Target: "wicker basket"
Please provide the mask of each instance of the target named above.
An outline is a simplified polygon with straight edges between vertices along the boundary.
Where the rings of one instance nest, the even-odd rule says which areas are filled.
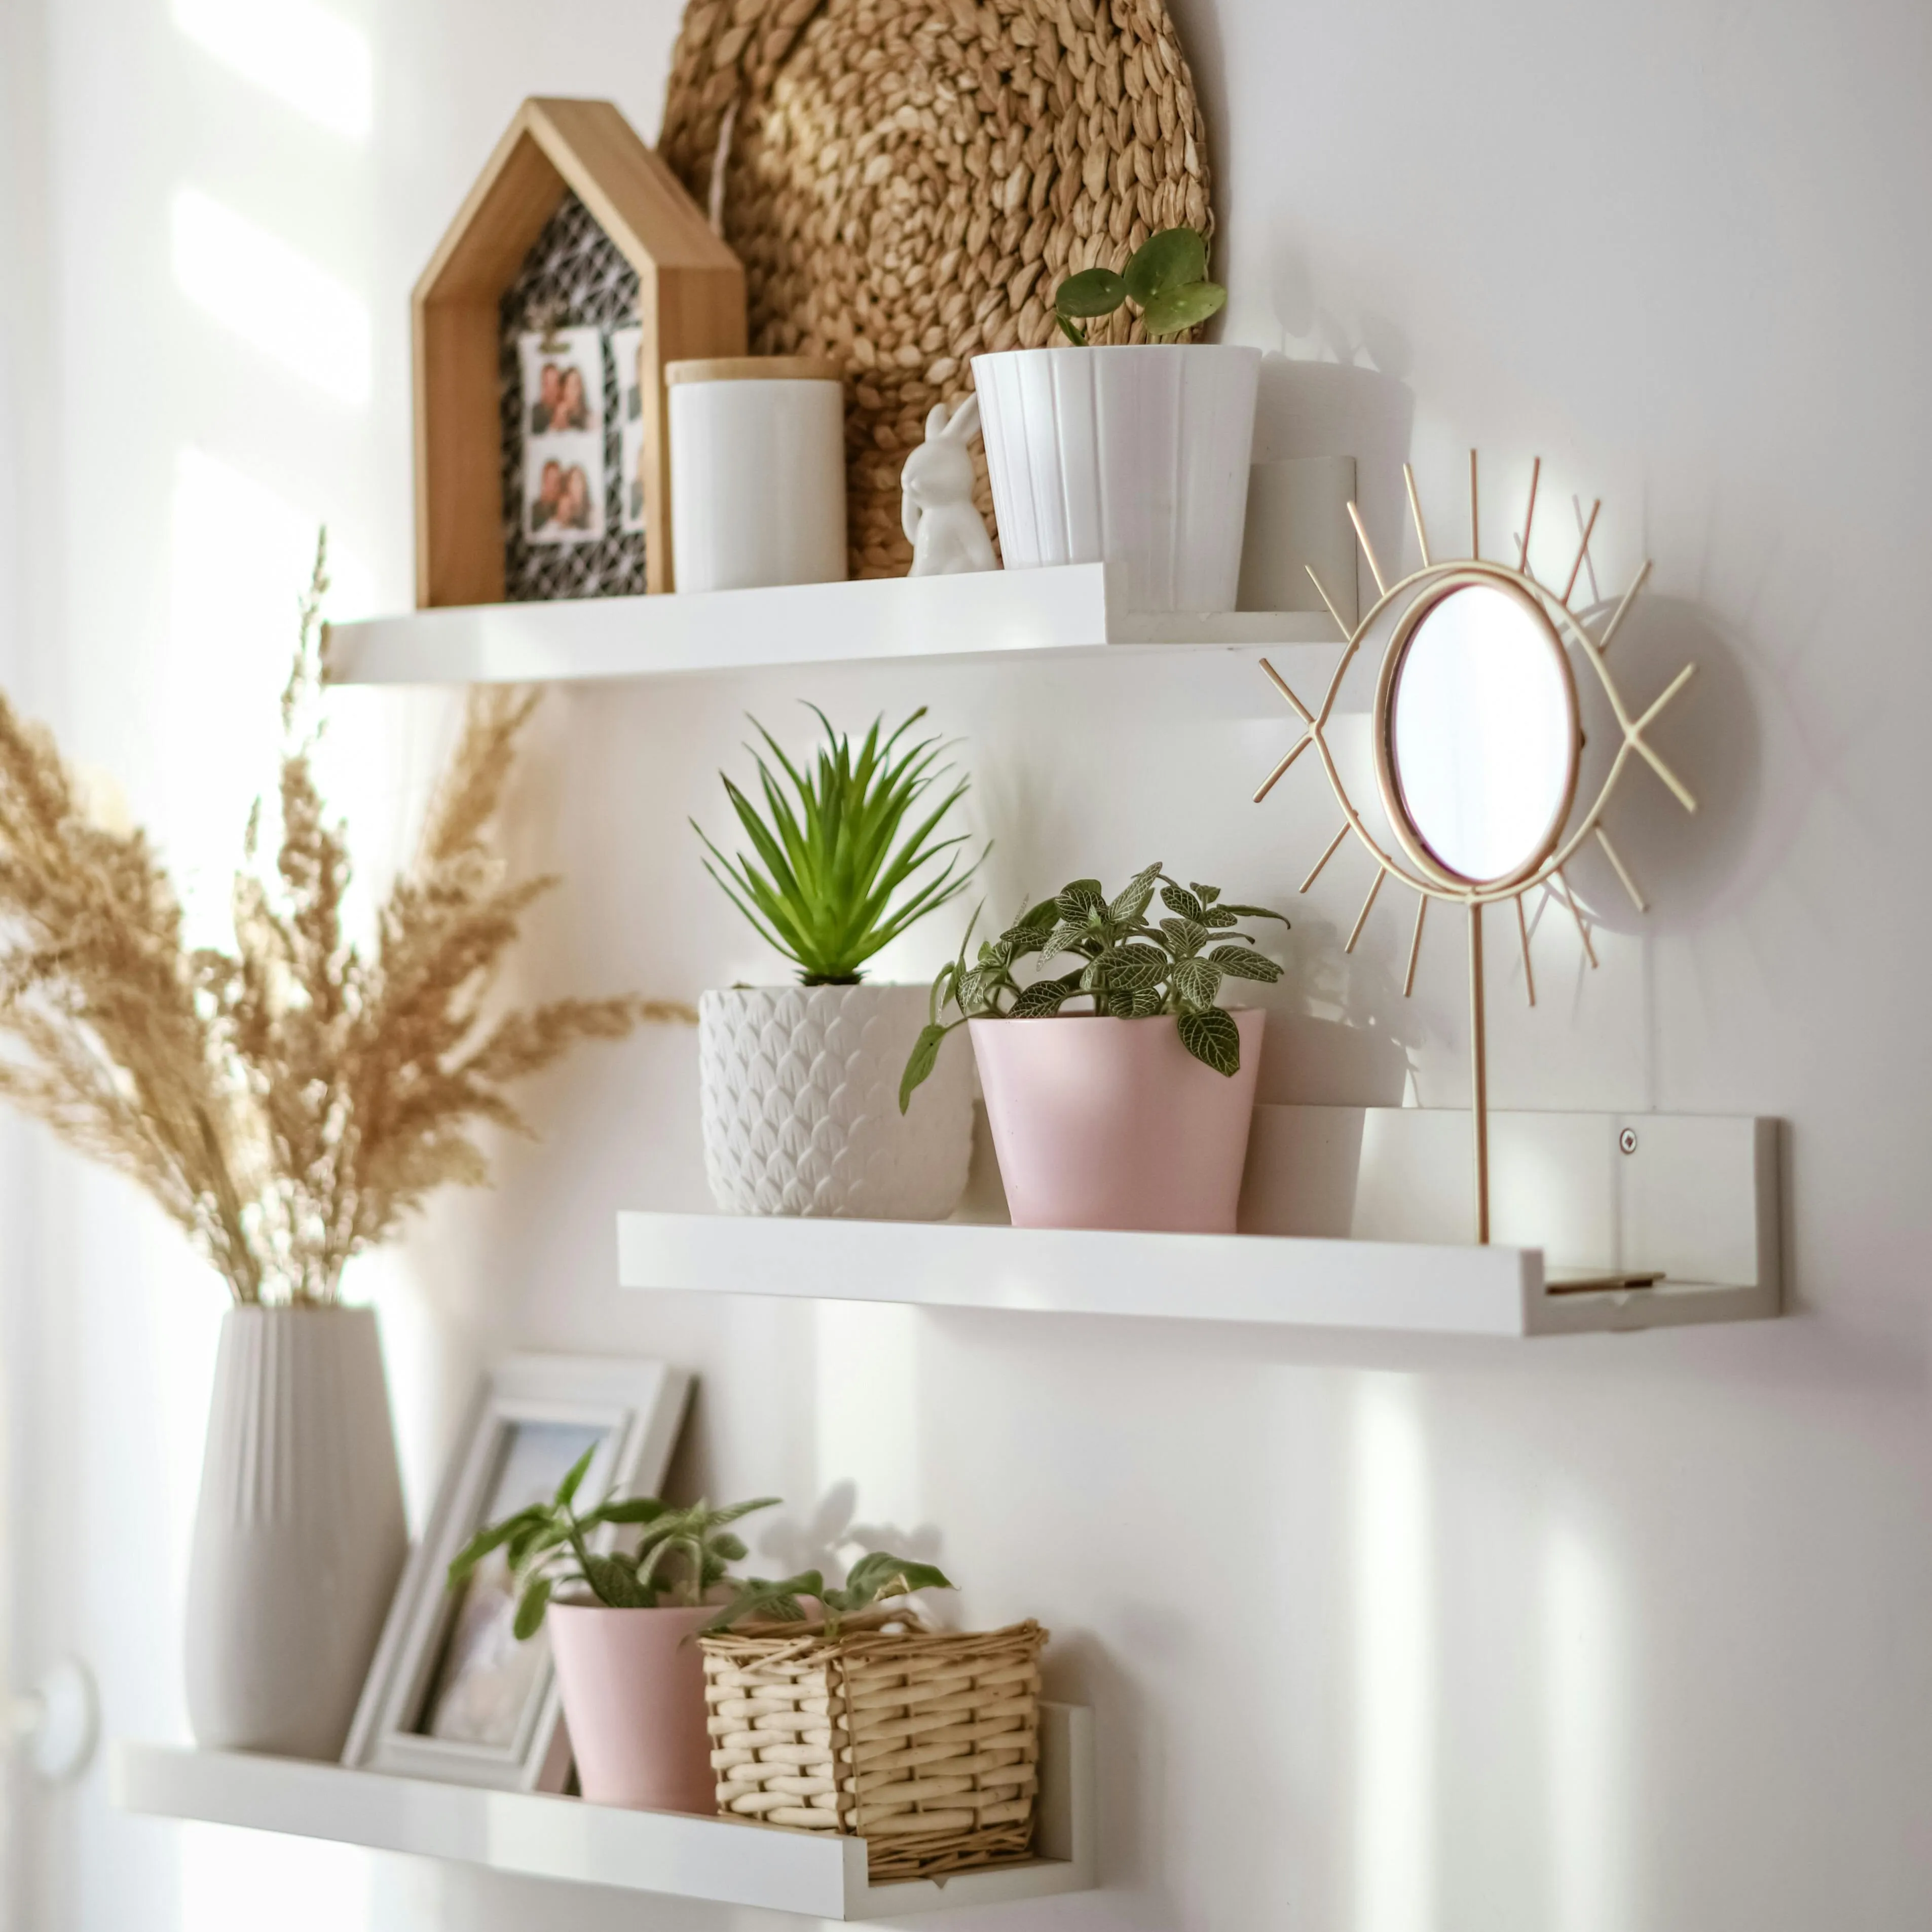
[[[1030,1621],[986,1634],[850,1629],[834,1642],[790,1626],[761,1625],[702,1640],[719,1814],[776,1826],[866,1838],[872,1882],[912,1880],[1025,1858],[1030,1854],[1037,1786],[1039,1654],[1048,1633]]]
[[[724,236],[744,262],[754,352],[828,356],[846,371],[849,540],[854,576],[902,574],[911,556],[901,524],[899,472],[933,403],[970,394],[974,353],[1053,341],[1052,294],[1064,275],[1097,262],[1118,267],[1156,230],[1185,222],[1211,232],[1206,132],[1192,77],[1163,0],[688,0],[674,56],[658,151],[700,202],[716,208]],[[1140,327],[1121,314],[1098,325],[1096,340],[1142,340]],[[991,509],[982,459],[976,501]]]

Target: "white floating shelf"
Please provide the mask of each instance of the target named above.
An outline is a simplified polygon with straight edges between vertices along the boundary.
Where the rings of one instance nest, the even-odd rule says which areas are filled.
[[[1461,1111],[1261,1105],[1250,1136],[1238,1234],[1210,1235],[1011,1228],[982,1114],[976,1124],[973,1177],[962,1219],[938,1223],[651,1212],[618,1214],[619,1280],[626,1288],[1048,1312],[1154,1317],[1318,1328],[1522,1338],[1768,1318],[1780,1312],[1778,1122],[1762,1117],[1503,1113],[1490,1115],[1496,1244],[1479,1247],[1455,1239],[1468,1222],[1468,1115]],[[1649,1287],[1579,1288],[1576,1280],[1648,1268],[1664,1276]]]
[[[892,1918],[942,1907],[996,1905],[1095,1887],[1092,1714],[1084,1708],[1042,1705],[1039,1856],[1027,1862],[931,1880],[872,1886],[863,1840],[823,1837],[692,1814],[619,1810],[569,1798],[493,1792],[274,1757],[124,1743],[114,1748],[110,1772],[114,1802],[130,1812],[220,1823],[478,1864],[496,1870],[846,1922]]]
[[[1106,566],[1097,563],[1027,571],[857,581],[732,591],[445,608],[330,626],[331,675],[335,682],[424,684],[622,678],[826,664],[968,659],[996,653],[1059,656],[1125,646],[1324,647],[1315,675],[1332,666],[1340,644],[1332,620],[1320,612],[1150,614],[1125,610]]]

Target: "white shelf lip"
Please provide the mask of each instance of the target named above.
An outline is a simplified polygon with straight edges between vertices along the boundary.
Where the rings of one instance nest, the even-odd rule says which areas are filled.
[[[442,608],[329,626],[331,680],[339,683],[404,685],[628,678],[829,664],[968,659],[996,654],[1064,656],[1130,646],[1253,647],[1327,645],[1329,659],[1340,646],[1332,620],[1322,613],[1154,614],[1126,610],[1108,566],[1096,562],[1033,570],[854,581],[720,592]]]
[[[481,1865],[501,1871],[842,1921],[892,1918],[942,1907],[990,1906],[1095,1887],[1092,1712],[1082,1707],[1042,1705],[1040,1822],[1037,1840],[1045,1856],[1019,1864],[935,1880],[871,1886],[864,1840],[795,1832],[694,1814],[629,1810],[554,1796],[490,1791],[347,1769],[334,1764],[126,1742],[115,1745],[110,1760],[112,1801],[123,1810],[153,1816],[216,1822]]]
[[[1640,1328],[1774,1316],[1776,1289],[1684,1283],[1639,1290],[1550,1293],[1540,1250],[1276,1236],[1028,1229],[985,1223],[930,1223],[626,1211],[618,1215],[619,1280],[628,1288],[1072,1314],[1165,1318],[1300,1328],[1507,1337]]]

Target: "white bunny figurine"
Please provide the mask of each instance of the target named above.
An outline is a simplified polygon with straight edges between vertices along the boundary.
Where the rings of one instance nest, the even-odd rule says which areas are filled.
[[[914,550],[910,574],[915,576],[990,571],[998,567],[991,541],[972,500],[974,475],[969,442],[980,426],[977,397],[970,395],[950,418],[944,403],[936,404],[926,417],[926,441],[908,454],[902,470],[902,526]]]

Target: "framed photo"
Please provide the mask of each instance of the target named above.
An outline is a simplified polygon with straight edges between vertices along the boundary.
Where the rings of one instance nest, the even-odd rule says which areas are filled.
[[[603,333],[593,326],[524,332],[518,338],[524,430],[523,524],[526,541],[538,544],[589,542],[604,536],[605,520],[604,355]]]
[[[364,1690],[342,1761],[347,1766],[405,1776],[509,1790],[563,1790],[570,1771],[569,1748],[545,1632],[519,1644],[512,1628],[514,1606],[507,1566],[498,1552],[457,1592],[445,1587],[448,1564],[480,1527],[550,1495],[586,1448],[596,1450],[580,1493],[654,1494],[663,1480],[689,1395],[689,1377],[660,1363],[535,1356],[513,1358],[495,1372],[477,1401],[436,1499],[423,1538],[411,1553]],[[608,1528],[594,1546],[608,1546]]]

